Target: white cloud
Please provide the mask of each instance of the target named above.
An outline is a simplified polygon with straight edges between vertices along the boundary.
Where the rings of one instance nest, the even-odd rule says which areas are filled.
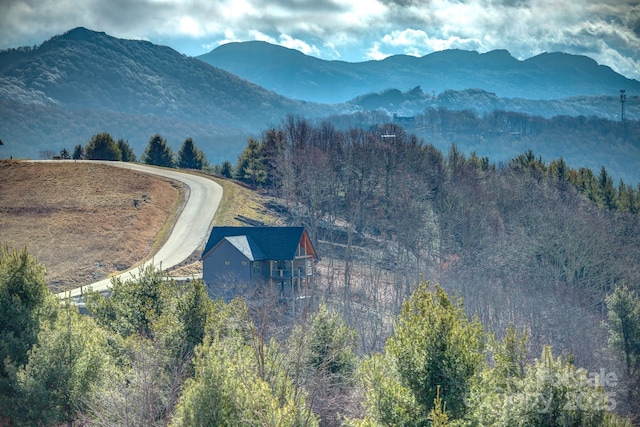
[[[196,20],[188,16],[186,16],[179,19],[179,28],[181,33],[195,38],[205,36],[206,32]]]
[[[250,30],[249,33],[251,40],[254,40],[267,42],[273,44],[277,44],[276,39],[272,37],[257,30]]]
[[[586,54],[628,76],[640,79],[640,5],[637,0],[366,0],[348,2],[339,0],[128,0],[0,0],[0,49],[41,43],[47,39],[77,26],[105,32],[116,37],[139,38],[168,45],[189,54],[200,54],[201,50],[232,41],[261,40],[301,50],[307,54],[330,59],[338,58],[352,61],[383,58],[391,54],[423,55],[438,50],[455,48],[479,50],[506,49],[519,59],[527,58],[544,51],[564,51],[569,53]]]
[[[294,38],[286,34],[281,34],[279,38],[279,44],[285,47],[298,50],[307,55],[320,56],[320,51],[316,46],[308,44],[302,40]]]
[[[380,51],[380,46],[378,42],[374,42],[373,46],[367,51],[367,58],[369,59],[376,60],[380,60],[384,59],[389,56],[391,54],[387,54]]]

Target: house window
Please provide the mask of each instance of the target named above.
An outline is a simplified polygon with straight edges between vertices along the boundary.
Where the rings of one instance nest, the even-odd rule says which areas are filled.
[[[224,262],[225,267],[226,266],[230,266],[231,265],[231,261],[228,261],[228,260]]]
[[[254,262],[253,265],[253,272],[256,273],[260,273],[261,268],[260,263],[256,262]]]
[[[247,261],[241,261],[241,265],[243,266],[247,266],[248,265]]]

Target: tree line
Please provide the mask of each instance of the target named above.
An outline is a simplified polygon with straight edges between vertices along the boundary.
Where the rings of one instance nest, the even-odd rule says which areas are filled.
[[[328,303],[321,301],[298,318],[291,318],[279,303],[253,295],[255,305],[238,298],[228,302],[209,299],[205,285],[198,279],[180,285],[163,277],[160,271],[150,266],[128,280],[113,279],[110,298],[90,291],[86,296],[87,315],[80,315],[76,307],[55,297],[46,289],[44,268],[25,250],[0,248],[0,357],[0,421],[29,426],[89,425],[94,426],[391,426],[463,426],[484,425],[507,426],[631,426],[630,422],[615,414],[617,400],[615,375],[591,373],[576,366],[569,356],[555,356],[549,346],[531,363],[526,356],[530,331],[510,324],[502,339],[466,313],[461,299],[449,295],[442,287],[422,281],[404,302],[381,352],[364,353],[359,350],[357,334]],[[638,370],[640,298],[626,289],[614,293],[608,302],[610,332],[614,349],[632,348],[628,356],[630,369]],[[632,319],[635,330],[623,323]]]
[[[188,137],[184,140],[176,156],[166,140],[159,134],[155,134],[150,138],[141,158],[142,163],[151,165],[174,168],[194,169],[201,170],[209,167],[205,154],[196,146],[192,138]],[[82,159],[133,162],[137,162],[137,157],[127,141],[121,138],[116,141],[110,134],[105,132],[94,135],[86,145],[77,144],[71,153],[65,148],[61,150],[58,157],[62,159],[71,159],[78,160]],[[45,157],[50,158],[52,153],[44,153]]]

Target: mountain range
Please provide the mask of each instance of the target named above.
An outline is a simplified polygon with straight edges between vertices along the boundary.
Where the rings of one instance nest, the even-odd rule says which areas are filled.
[[[523,61],[516,60],[506,50],[483,53],[453,50],[434,53],[421,58],[399,55],[380,61],[353,63],[320,60],[293,50],[260,42],[228,43],[199,58],[188,57],[170,48],[144,41],[120,39],[84,28],[77,28],[56,36],[37,46],[10,49],[0,52],[0,137],[5,144],[0,150],[0,157],[37,157],[44,151],[70,150],[77,144],[86,144],[95,133],[110,132],[114,138],[126,139],[139,156],[152,135],[159,132],[176,151],[185,138],[191,137],[213,163],[236,159],[246,144],[246,138],[279,123],[289,114],[313,120],[371,110],[411,115],[429,108],[468,109],[481,113],[498,109],[551,117],[555,115],[598,116],[613,119],[620,110],[618,89],[628,89],[628,118],[640,118],[639,82],[624,77],[586,57],[562,54],[545,54]]]
[[[289,98],[328,103],[346,102],[367,93],[396,89],[404,91],[419,86],[429,94],[434,94],[449,90],[481,89],[504,98],[524,98],[534,100],[560,99],[578,96],[617,95],[620,88],[636,93],[640,92],[640,82],[625,77],[588,57],[563,53],[544,53],[522,61],[515,58],[506,50],[496,50],[481,54],[475,51],[453,50],[440,51],[420,57],[404,55],[394,55],[383,60],[355,63],[321,60],[298,51],[260,41],[224,44],[198,58],[210,64],[221,68]]]
[[[128,138],[139,154],[153,133],[160,132],[176,147],[188,136],[215,151],[220,140],[246,135],[274,123],[279,123],[286,114],[293,113],[312,117],[329,114],[335,111],[333,107],[289,99],[199,60],[181,54],[169,48],[144,41],[119,39],[83,28],[78,28],[54,37],[35,48],[11,49],[0,53],[0,109],[3,118],[0,129],[5,144],[14,146],[13,155],[35,157],[40,149],[70,149],[77,143],[85,144],[93,134],[109,130],[115,138]]]

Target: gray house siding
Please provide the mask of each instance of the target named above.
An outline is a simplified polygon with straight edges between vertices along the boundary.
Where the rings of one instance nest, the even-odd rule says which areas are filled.
[[[228,299],[253,292],[270,292],[281,301],[287,301],[308,296],[312,292],[316,257],[315,250],[304,228],[300,227],[214,227],[202,255],[203,269],[203,278],[212,296]]]
[[[251,283],[252,273],[252,264],[246,256],[239,251],[230,243],[226,240],[222,240],[216,248],[210,255],[203,259],[203,278],[205,283],[230,284],[235,284],[239,285]]]

